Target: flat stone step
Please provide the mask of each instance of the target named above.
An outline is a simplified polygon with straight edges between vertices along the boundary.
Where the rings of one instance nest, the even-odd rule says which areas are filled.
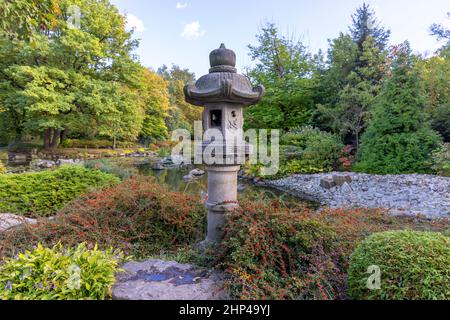
[[[131,262],[127,263],[121,268],[126,271],[117,275],[117,281],[112,290],[112,295],[114,300],[222,300],[227,298],[224,286],[225,275],[221,272],[204,269],[188,264],[182,264],[172,261],[152,260],[148,260],[143,262]]]

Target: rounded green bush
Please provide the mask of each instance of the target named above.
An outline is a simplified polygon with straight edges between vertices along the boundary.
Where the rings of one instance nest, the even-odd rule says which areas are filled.
[[[352,254],[348,273],[349,297],[356,300],[443,300],[450,299],[450,239],[440,233],[404,231],[394,231],[374,234],[366,239]],[[371,266],[379,267],[381,272],[381,284],[380,289],[369,290],[368,285],[372,280],[374,274],[369,271]]]

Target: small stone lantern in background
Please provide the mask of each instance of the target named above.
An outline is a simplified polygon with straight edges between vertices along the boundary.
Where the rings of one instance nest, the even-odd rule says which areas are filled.
[[[237,196],[237,177],[242,159],[252,152],[252,147],[245,142],[243,136],[243,108],[257,103],[264,94],[264,89],[261,85],[253,88],[248,78],[237,73],[236,64],[236,56],[234,51],[227,49],[223,43],[219,48],[210,53],[210,62],[211,68],[208,74],[200,78],[195,85],[189,85],[185,87],[185,93],[186,101],[194,105],[204,107],[203,118],[203,132],[220,132],[223,139],[207,139],[203,141],[203,147],[201,151],[204,155],[207,149],[222,150],[223,154],[215,154],[216,159],[223,156],[223,160],[212,164],[203,158],[208,174],[208,198],[206,205],[208,212],[208,225],[207,242],[218,243],[223,239],[223,228],[226,221],[226,213],[233,211],[238,207]],[[211,135],[205,134],[206,138]]]

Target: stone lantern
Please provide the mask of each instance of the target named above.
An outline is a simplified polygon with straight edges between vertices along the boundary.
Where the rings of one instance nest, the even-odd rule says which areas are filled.
[[[238,207],[237,196],[237,177],[242,158],[252,152],[252,147],[243,140],[243,108],[257,103],[263,97],[265,90],[261,85],[253,88],[248,78],[237,73],[236,64],[236,56],[234,51],[227,49],[223,43],[219,48],[210,53],[210,62],[211,68],[208,74],[200,78],[195,85],[189,85],[184,88],[186,101],[194,105],[204,107],[203,118],[203,131],[206,137],[210,136],[206,132],[220,132],[222,139],[207,139],[203,141],[203,147],[201,151],[205,156],[205,150],[212,147],[216,150],[221,150],[222,154],[215,154],[216,159],[223,160],[211,163],[203,159],[208,175],[208,198],[206,205],[208,212],[208,229],[206,242],[219,243],[223,237],[223,227],[226,221],[226,213],[233,211]]]

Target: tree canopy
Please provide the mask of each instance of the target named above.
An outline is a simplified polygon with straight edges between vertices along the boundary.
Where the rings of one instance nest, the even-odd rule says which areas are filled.
[[[3,12],[7,16],[0,34],[0,91],[2,118],[2,135],[19,141],[27,134],[42,135],[46,148],[55,148],[66,135],[79,133],[88,136],[100,136],[111,138],[115,143],[116,139],[133,140],[139,137],[146,139],[166,138],[168,134],[165,119],[169,106],[167,84],[161,77],[140,65],[132,54],[138,43],[125,28],[125,19],[108,0],[62,0],[58,1],[7,2]],[[29,18],[13,27],[12,20],[20,13],[19,7],[27,8],[23,14]]]

